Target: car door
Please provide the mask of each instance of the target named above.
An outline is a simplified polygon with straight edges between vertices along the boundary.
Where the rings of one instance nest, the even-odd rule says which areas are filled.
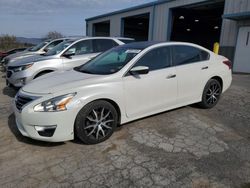
[[[177,45],[172,47],[173,59],[173,63],[176,67],[176,72],[178,83],[178,97],[177,101],[179,105],[189,104],[194,102],[198,102],[200,99],[207,81],[208,81],[209,61],[209,53],[201,49],[192,46],[184,45]]]
[[[90,40],[83,40],[78,42],[72,46],[62,55],[64,68],[65,70],[69,70],[73,68],[81,65],[84,64],[99,54],[94,52],[92,40],[88,39]]]
[[[171,66],[170,50],[169,47],[159,47],[148,52],[141,58],[135,63],[133,67],[142,66],[149,67],[149,73],[142,75],[136,75],[126,74],[123,79],[126,109],[126,113],[129,118],[134,118],[146,115],[150,115],[157,112],[160,112],[167,108],[172,106],[176,104],[177,88],[177,84],[175,68]]]

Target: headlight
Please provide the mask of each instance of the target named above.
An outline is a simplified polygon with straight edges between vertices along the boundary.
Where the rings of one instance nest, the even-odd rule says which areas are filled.
[[[71,93],[73,94],[69,94],[53,98],[43,102],[35,106],[34,109],[35,112],[56,112],[63,111],[67,110],[66,106],[72,99],[76,94],[77,93]]]
[[[22,71],[27,69],[31,67],[33,64],[32,62],[32,64],[28,64],[26,65],[20,66],[13,68],[13,71],[16,72]]]

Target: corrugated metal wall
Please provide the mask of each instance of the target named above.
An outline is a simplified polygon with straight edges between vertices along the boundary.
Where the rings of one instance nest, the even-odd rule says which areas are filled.
[[[221,45],[224,46],[235,46],[236,44],[238,29],[238,25],[239,23],[235,21],[224,19],[223,21],[221,35]],[[250,0],[226,0],[224,14],[230,14],[243,12],[250,11]]]
[[[153,7],[149,7],[147,8],[140,9],[133,11],[131,11],[106,17],[101,18],[87,22],[88,26],[88,30],[86,33],[87,35],[92,36],[93,32],[93,24],[96,23],[104,21],[110,20],[110,36],[121,36],[121,22],[122,18],[130,16],[142,14],[146,13],[150,13],[151,16],[152,14]],[[149,32],[149,36],[151,36],[151,32]],[[151,27],[152,27],[152,25],[148,26]],[[151,21],[150,24],[152,24]]]
[[[169,23],[169,10],[176,7],[183,6],[190,4],[199,3],[204,2],[209,0],[175,0],[168,2],[150,7],[127,12],[110,16],[88,21],[88,26],[87,35],[92,36],[93,30],[93,24],[96,23],[104,21],[110,20],[111,27],[110,30],[110,35],[113,36],[120,36],[121,34],[121,20],[122,18],[141,14],[146,13],[150,13],[150,18],[149,40],[164,41],[168,40],[169,30],[170,32]]]
[[[170,9],[191,4],[200,3],[207,1],[208,0],[175,0],[177,1],[172,1],[168,3],[157,5],[156,4],[155,13],[153,38],[149,38],[152,40],[154,40],[158,41],[158,40],[162,41],[166,41],[170,38],[167,37],[170,36],[171,26],[171,23],[169,23],[170,19],[169,18],[170,14]]]
[[[239,27],[244,26],[248,26],[250,25],[250,21],[236,21],[225,19],[224,18],[222,25],[221,35],[220,44],[220,53],[228,58],[233,61],[234,59],[235,51],[237,40],[238,35]],[[225,3],[225,7],[224,14],[232,14],[237,13],[246,12],[250,11],[250,0],[226,0]]]

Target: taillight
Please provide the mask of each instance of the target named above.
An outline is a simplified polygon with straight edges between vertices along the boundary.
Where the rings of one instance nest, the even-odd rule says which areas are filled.
[[[227,60],[226,60],[222,62],[224,63],[224,64],[228,66],[230,70],[232,69],[232,65],[231,61]]]

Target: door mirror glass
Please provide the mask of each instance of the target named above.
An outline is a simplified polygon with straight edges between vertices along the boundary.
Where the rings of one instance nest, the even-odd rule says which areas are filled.
[[[63,56],[68,58],[75,55],[75,53],[76,49],[74,48],[72,48],[70,49],[63,54]]]
[[[149,67],[145,66],[135,66],[137,67],[133,67],[130,71],[131,76],[132,75],[136,75],[147,74],[149,73]]]

